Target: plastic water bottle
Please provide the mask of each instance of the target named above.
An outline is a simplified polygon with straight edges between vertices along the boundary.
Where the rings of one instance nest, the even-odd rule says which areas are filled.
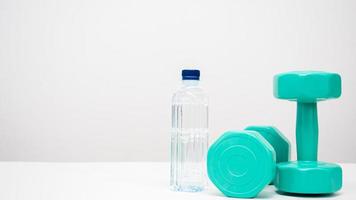
[[[208,100],[207,96],[199,86],[200,70],[182,70],[182,87],[173,95],[172,104],[172,115],[171,150],[171,171],[170,184],[171,190],[176,191],[196,192],[201,191],[207,186],[206,161],[209,137],[208,128]]]

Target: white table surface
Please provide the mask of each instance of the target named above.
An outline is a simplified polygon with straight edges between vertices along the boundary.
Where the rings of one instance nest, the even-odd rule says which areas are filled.
[[[169,163],[144,163],[140,162],[126,163],[53,163],[31,162],[0,162],[0,200],[51,200],[55,199],[68,200],[90,200],[98,199],[102,200],[151,199],[162,199],[169,200],[173,199],[196,200],[203,199],[226,200],[231,198],[224,197],[216,188],[211,185],[206,191],[198,193],[191,193],[173,192],[169,190]],[[343,172],[343,186],[342,190],[330,196],[320,196],[314,197],[320,199],[356,199],[356,164],[342,164]],[[281,195],[275,192],[274,186],[268,186],[259,194],[258,198],[271,199],[290,199],[311,198],[300,196],[297,197]]]

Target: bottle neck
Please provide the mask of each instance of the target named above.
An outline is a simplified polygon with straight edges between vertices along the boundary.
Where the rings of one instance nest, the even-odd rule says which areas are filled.
[[[182,83],[183,83],[183,87],[187,87],[198,86],[199,84],[199,80],[183,80]]]

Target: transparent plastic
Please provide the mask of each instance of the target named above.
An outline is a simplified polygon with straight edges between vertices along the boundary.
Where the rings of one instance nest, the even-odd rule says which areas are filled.
[[[170,186],[171,190],[176,191],[195,192],[202,191],[207,186],[206,161],[209,140],[208,125],[208,100],[207,96],[202,89],[198,86],[199,82],[198,80],[183,80],[183,87],[173,95],[172,104],[172,121],[171,144],[171,171]]]

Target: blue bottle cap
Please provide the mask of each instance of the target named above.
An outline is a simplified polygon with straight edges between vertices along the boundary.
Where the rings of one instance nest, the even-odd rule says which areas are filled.
[[[200,76],[200,71],[198,70],[190,70],[184,69],[186,70],[182,70],[182,80],[199,80]]]

